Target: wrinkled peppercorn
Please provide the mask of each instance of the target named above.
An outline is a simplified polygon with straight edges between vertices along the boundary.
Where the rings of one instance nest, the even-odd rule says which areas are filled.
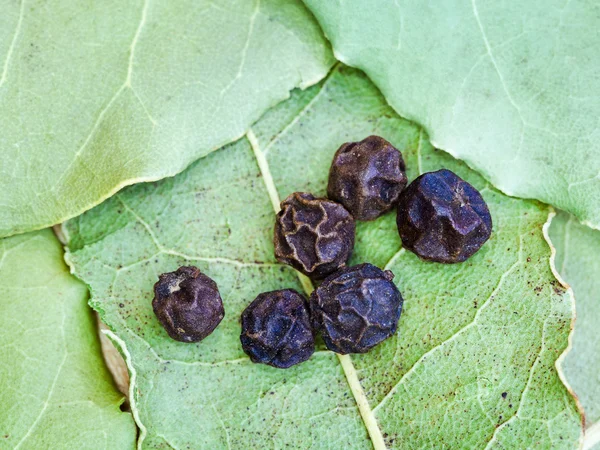
[[[373,220],[394,207],[397,203],[401,192],[407,184],[406,169],[401,153],[386,140],[378,136],[370,136],[359,142],[344,143],[336,152],[329,172],[328,197],[342,204],[353,216],[357,220]]]
[[[480,249],[490,236],[492,228],[492,219],[488,208],[480,193],[471,185],[452,172],[446,169],[435,172],[425,173],[414,180],[402,194],[398,205],[397,222],[399,233],[404,247],[415,253],[424,260],[446,263],[455,263],[464,261]]]
[[[325,279],[321,285],[311,295],[310,303],[313,326],[320,331],[327,348],[340,354],[355,353],[364,353],[387,338],[395,334],[402,309],[403,300],[399,291],[392,281],[394,274],[388,270],[384,271],[370,264],[363,264],[345,268]]]
[[[154,286],[155,296],[152,303],[154,313],[171,338],[183,342],[196,342],[202,340],[212,333],[224,317],[224,309],[217,285],[212,279],[201,273],[198,268],[191,266],[182,266],[174,272],[166,273],[159,276],[159,280]]]
[[[350,257],[353,249],[355,236],[355,223],[351,215],[342,205],[326,199],[316,198],[310,193],[297,193],[291,195],[281,203],[281,210],[277,216],[274,237],[275,255],[278,261],[288,264],[311,278],[321,279],[332,273],[345,264]]]
[[[241,318],[242,326],[242,332],[240,338],[243,349],[255,363],[263,363],[279,368],[287,368],[307,360],[314,352],[315,344],[306,299],[296,291],[291,289],[261,293],[244,311]]]

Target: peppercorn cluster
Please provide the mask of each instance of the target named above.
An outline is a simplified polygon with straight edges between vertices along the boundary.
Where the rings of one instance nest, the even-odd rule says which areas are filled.
[[[492,221],[489,210],[481,194],[471,185],[447,169],[422,174],[407,187],[406,167],[401,153],[382,137],[370,136],[359,142],[344,143],[335,153],[329,174],[326,199],[304,192],[291,193],[281,204],[274,226],[274,251],[277,260],[294,268],[319,284],[308,299],[291,288],[261,293],[242,313],[240,338],[243,350],[253,361],[284,369],[307,360],[314,353],[316,336],[320,334],[328,350],[342,354],[366,352],[396,333],[403,305],[401,293],[393,282],[394,274],[367,263],[350,267],[346,265],[351,256],[355,240],[355,220],[373,220],[396,207],[398,230],[403,246],[425,261],[456,263],[464,261],[478,251],[491,235]],[[197,342],[210,334],[224,317],[223,305],[215,282],[194,267],[181,267],[175,272],[161,275],[155,286],[154,311],[170,337],[185,342]]]

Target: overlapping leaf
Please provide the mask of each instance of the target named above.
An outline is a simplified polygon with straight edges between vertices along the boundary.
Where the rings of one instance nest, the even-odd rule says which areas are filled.
[[[131,414],[121,412],[119,408],[123,398],[113,385],[111,376],[104,365],[96,332],[96,322],[86,302],[88,295],[85,286],[71,275],[64,263],[62,247],[50,229],[0,240],[0,386],[0,447],[17,449],[68,448],[86,449],[113,448],[125,449],[134,447],[136,431]]]
[[[588,426],[600,423],[600,356],[598,350],[600,346],[600,336],[598,332],[598,323],[600,319],[600,259],[600,232],[592,230],[580,224],[571,216],[562,212],[554,220],[550,229],[550,237],[557,250],[556,266],[560,273],[572,287],[577,301],[577,320],[572,343],[573,347],[562,363],[564,374],[583,406]],[[595,441],[600,443],[600,433],[596,432]]]
[[[42,228],[70,218],[101,202],[125,185],[174,175],[198,158],[242,136],[246,130],[265,110],[287,97],[290,89],[314,84],[326,74],[333,61],[329,49],[315,21],[299,0],[229,0],[224,2],[147,0],[66,3],[59,1],[41,2],[0,0],[0,216],[0,236]]]
[[[425,2],[417,0],[332,1],[304,0],[316,16],[333,45],[336,56],[345,63],[363,69],[380,89],[397,112],[422,124],[437,145],[468,163],[504,192],[515,196],[539,199],[570,212],[592,227],[600,228],[600,86],[598,49],[600,45],[600,3],[594,0],[533,0],[524,2],[511,0],[456,0],[440,2]]]
[[[549,210],[542,204],[505,197],[464,166],[430,146],[424,133],[411,123],[397,117],[371,83],[358,72],[340,66],[324,83],[293,95],[290,100],[268,112],[242,140],[204,158],[173,179],[129,188],[64,226],[70,248],[68,258],[73,270],[91,287],[92,303],[112,330],[111,337],[122,347],[132,373],[133,395],[131,401],[141,429],[140,442],[143,447],[237,448],[294,447],[330,448],[497,447],[575,448],[580,436],[580,420],[574,403],[559,379],[553,364],[566,346],[572,317],[570,296],[554,278],[549,265],[550,251],[542,232]],[[330,159],[341,142],[381,134],[403,151],[411,179],[421,172],[448,166],[482,190],[494,218],[494,235],[481,251],[464,264],[450,266],[423,262],[400,249],[393,214],[359,226],[355,262],[367,260],[392,269],[406,302],[399,333],[367,355],[339,357],[321,349],[308,362],[284,371],[250,363],[239,345],[239,313],[259,292],[281,288],[303,289],[294,271],[273,261],[272,224],[278,200],[299,189],[323,195]],[[182,344],[170,340],[151,312],[152,287],[159,273],[170,271],[183,264],[195,264],[218,282],[225,302],[226,318],[213,334],[200,344]]]

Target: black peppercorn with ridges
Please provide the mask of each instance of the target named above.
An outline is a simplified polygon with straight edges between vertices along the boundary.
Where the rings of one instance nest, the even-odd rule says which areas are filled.
[[[482,195],[471,185],[449,170],[443,170],[426,173],[418,177],[405,189],[401,195],[397,213],[397,224],[403,247],[413,252],[425,260],[446,263],[456,263],[464,261],[478,251],[490,237],[492,229],[492,217]]]
[[[354,246],[355,234],[355,222],[350,213],[341,204],[322,198],[315,198],[312,194],[296,192],[292,194],[281,203],[281,210],[277,215],[274,236],[275,255],[278,261],[292,266],[297,270],[314,279],[321,279],[334,272],[344,265],[350,257]]]
[[[330,169],[327,193],[329,198],[342,204],[353,216],[357,220],[372,220],[389,211],[397,204],[401,192],[407,184],[406,169],[401,153],[386,140],[378,136],[370,136],[359,142],[351,142],[343,144],[336,152]]]
[[[166,273],[159,276],[159,280],[154,286],[155,296],[152,303],[154,313],[170,337],[180,342],[197,342],[205,338],[212,333],[224,317],[224,309],[221,297],[216,283],[197,268],[192,266],[182,266],[174,272]]]
[[[293,289],[286,289],[262,293],[243,311],[241,318],[242,332],[240,338],[244,352],[248,355],[253,362],[266,364],[279,368],[288,368],[309,359],[314,352],[315,343],[306,299]]]
[[[356,353],[365,353],[384,340],[395,334],[402,309],[403,299],[398,289],[393,282],[393,272],[386,270],[384,271],[368,263],[351,267],[347,267],[328,277],[322,283],[311,295],[310,304],[313,325],[321,334],[328,349],[341,354]]]

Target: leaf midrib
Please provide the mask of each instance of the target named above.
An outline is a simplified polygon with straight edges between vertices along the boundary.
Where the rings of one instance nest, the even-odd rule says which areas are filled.
[[[336,353],[341,366],[360,413],[361,417],[366,428],[373,446],[375,450],[386,450],[386,445],[384,441],[382,433],[375,416],[362,387],[350,355],[342,355]],[[252,129],[249,129],[246,135],[257,161],[259,169],[275,213],[280,210],[280,199],[269,167],[268,162]],[[295,271],[307,295],[311,294],[314,288],[310,279],[299,272]]]

